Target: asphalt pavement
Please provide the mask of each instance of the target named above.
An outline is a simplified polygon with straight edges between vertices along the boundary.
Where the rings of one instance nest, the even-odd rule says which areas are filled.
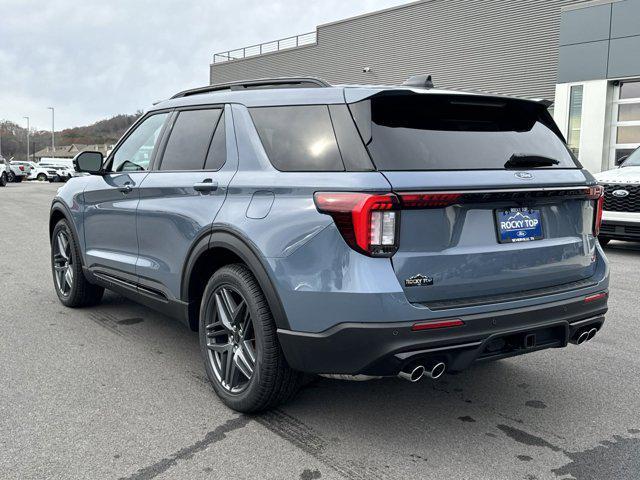
[[[459,374],[412,384],[395,378],[358,383],[323,379],[311,381],[292,402],[266,414],[251,416],[236,414],[218,401],[206,378],[196,335],[174,320],[109,292],[99,307],[71,310],[60,305],[53,289],[49,258],[48,213],[57,185],[30,183],[0,187],[0,243],[4,261],[0,267],[0,478],[19,479],[174,479],[459,479],[640,479],[640,298],[640,245],[613,241],[606,250],[611,263],[610,309],[603,331],[585,345],[549,350],[478,366]]]

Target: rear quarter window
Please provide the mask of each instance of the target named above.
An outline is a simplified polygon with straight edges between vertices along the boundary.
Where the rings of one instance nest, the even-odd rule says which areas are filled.
[[[308,106],[256,107],[249,109],[252,118],[264,148],[273,166],[277,169],[283,171],[344,171],[344,167],[337,143],[327,105]]]

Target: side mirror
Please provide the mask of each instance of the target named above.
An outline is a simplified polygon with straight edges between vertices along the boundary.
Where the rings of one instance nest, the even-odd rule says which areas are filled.
[[[90,174],[99,175],[103,173],[102,167],[104,160],[102,153],[93,151],[83,151],[74,157],[73,162],[74,168],[76,172],[85,172]]]

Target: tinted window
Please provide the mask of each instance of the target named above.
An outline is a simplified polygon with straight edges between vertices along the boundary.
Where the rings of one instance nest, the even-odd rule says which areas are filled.
[[[267,154],[274,167],[283,171],[343,171],[344,167],[340,156],[327,106],[294,106],[290,107],[263,107],[249,109],[261,140]]]
[[[211,142],[213,133],[221,113],[221,109],[209,109],[205,110],[191,110],[179,112],[171,131],[162,159],[161,170],[199,170],[203,169],[204,164],[208,149]]]
[[[224,115],[221,115],[220,119],[216,128],[207,156],[205,164],[205,170],[219,170],[224,164],[226,160],[226,143],[225,124]]]
[[[113,157],[112,166],[112,171],[140,171],[147,170],[150,162],[153,151],[157,144],[162,127],[169,113],[163,113],[150,116],[140,124],[135,129],[118,148]]]
[[[380,170],[451,170],[502,169],[514,154],[528,156],[547,157],[559,162],[551,168],[577,168],[574,158],[562,140],[555,132],[557,128],[547,111],[540,104],[514,99],[488,98],[460,95],[413,94],[380,96],[350,106],[355,120],[376,167]]]

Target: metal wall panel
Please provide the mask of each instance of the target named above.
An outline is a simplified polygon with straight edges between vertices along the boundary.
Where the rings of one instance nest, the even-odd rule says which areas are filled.
[[[637,76],[640,75],[640,36],[634,36],[632,37],[620,38],[611,40],[609,59],[608,78]]]
[[[317,44],[229,62],[211,65],[210,80],[214,83],[260,77],[283,76],[318,76],[333,83],[396,84],[417,73],[430,73],[437,87],[473,89],[532,97],[553,98],[557,76],[561,7],[579,3],[580,0],[425,0],[403,6],[317,27]],[[363,67],[371,67],[370,73],[363,73]],[[234,45],[219,45],[223,48]]]
[[[611,4],[605,4],[586,8],[582,8],[562,11],[560,30],[560,46],[566,45],[603,40],[609,40],[611,21]]]
[[[608,59],[609,39],[602,41],[563,46],[560,47],[558,83],[562,83],[587,80],[602,79],[607,77],[607,65]]]
[[[611,37],[614,38],[630,36],[636,35],[640,35],[640,0],[625,0],[625,1],[612,4],[613,11],[612,14]]]

